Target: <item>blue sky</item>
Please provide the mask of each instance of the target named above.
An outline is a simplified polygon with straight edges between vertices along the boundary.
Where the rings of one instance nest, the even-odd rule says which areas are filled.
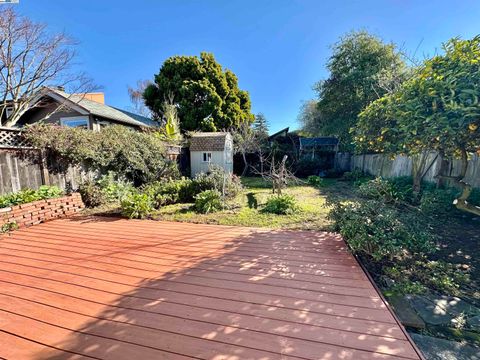
[[[272,132],[287,126],[297,128],[296,119],[301,102],[314,97],[312,84],[328,75],[325,65],[330,53],[330,46],[343,34],[353,29],[365,29],[412,52],[420,45],[417,55],[432,54],[440,47],[441,43],[454,36],[469,38],[479,33],[480,1],[476,0],[416,0],[351,1],[333,0],[151,0],[21,0],[17,10],[37,21],[46,22],[52,30],[64,30],[79,41],[79,66],[102,87],[108,104],[125,108],[130,106],[127,91],[127,85],[134,85],[138,79],[152,79],[165,59],[173,55],[197,55],[202,51],[213,52],[220,63],[237,74],[241,88],[250,92],[253,112],[263,112],[270,123]]]

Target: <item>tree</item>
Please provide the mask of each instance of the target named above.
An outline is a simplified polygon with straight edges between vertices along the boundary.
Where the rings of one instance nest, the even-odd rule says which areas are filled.
[[[3,125],[10,126],[15,125],[24,113],[33,107],[43,105],[39,101],[45,88],[52,86],[64,88],[71,93],[83,93],[93,90],[94,86],[88,78],[82,73],[73,71],[74,60],[76,55],[74,42],[64,33],[50,34],[47,30],[46,25],[33,22],[27,18],[17,15],[11,7],[0,11],[0,120],[9,117]],[[81,101],[81,97],[76,96],[77,101]]]
[[[257,113],[259,114],[255,115],[255,119],[253,123],[253,128],[256,133],[261,137],[268,138],[269,134],[269,127],[268,122],[264,114],[262,113]]]
[[[300,112],[297,119],[301,126],[302,131],[308,134],[315,135],[313,136],[322,135],[319,133],[320,127],[319,125],[320,121],[320,113],[318,109],[318,102],[315,100],[306,101],[301,105]]]
[[[251,105],[248,92],[239,89],[237,78],[234,73],[227,69],[223,69],[216,61],[213,54],[202,52],[200,57],[192,56],[175,56],[167,59],[154,79],[154,83],[147,86],[143,94],[146,106],[152,111],[155,118],[159,119],[163,117],[162,106],[166,98],[172,95],[178,108],[178,113],[182,131],[213,131],[237,127],[244,123],[250,124],[254,119],[250,109]]]
[[[386,94],[390,88],[394,88],[394,84],[398,83],[402,77],[406,67],[404,62],[393,44],[385,44],[379,38],[364,31],[349,33],[333,46],[333,53],[329,60],[327,67],[330,72],[329,78],[316,84],[315,88],[318,94],[318,103],[317,107],[319,112],[315,119],[314,133],[332,136],[337,136],[344,147],[350,148],[352,140],[349,130],[356,124],[358,115],[368,104]]]
[[[443,45],[444,54],[435,56],[425,61],[423,65],[415,71],[414,75],[399,88],[397,92],[386,96],[369,105],[362,113],[355,129],[355,140],[359,147],[392,154],[406,153],[419,159],[420,165],[414,166],[420,173],[425,152],[429,150],[436,150],[446,158],[461,158],[462,168],[459,175],[452,178],[463,190],[456,203],[457,208],[480,215],[480,208],[468,203],[468,198],[472,190],[470,185],[465,181],[469,154],[476,152],[480,153],[480,35],[470,40],[452,39]],[[414,190],[419,191],[419,174],[414,174]],[[442,173],[439,177],[445,177]]]
[[[150,118],[152,117],[152,113],[148,107],[146,107],[145,102],[143,98],[143,94],[145,90],[151,83],[150,81],[146,80],[139,80],[135,87],[128,86],[127,90],[132,104],[132,111],[137,114]]]
[[[164,118],[162,122],[163,125],[160,132],[162,138],[171,143],[177,144],[181,142],[183,139],[180,129],[177,106],[174,104],[172,99],[164,102],[163,108],[163,112]]]
[[[247,153],[255,153],[261,151],[262,145],[266,139],[262,133],[256,131],[251,127],[249,123],[243,122],[236,128],[230,130],[233,136],[235,153],[241,154],[244,164],[244,168],[242,172],[242,176],[245,176],[248,170],[249,165],[247,159]]]

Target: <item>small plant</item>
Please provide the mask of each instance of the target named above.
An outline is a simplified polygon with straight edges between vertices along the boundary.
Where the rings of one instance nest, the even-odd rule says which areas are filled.
[[[120,201],[126,196],[133,191],[133,184],[129,182],[125,179],[120,177],[116,177],[114,172],[110,171],[108,174],[104,175],[98,179],[97,183],[100,188],[104,194],[107,202],[113,202]]]
[[[284,194],[282,195],[276,195],[269,198],[266,203],[262,211],[267,213],[271,213],[281,215],[292,214],[299,211],[299,207],[296,200],[293,196]]]
[[[347,181],[354,182],[359,180],[365,177],[365,175],[362,171],[358,170],[354,170],[352,171],[348,171],[343,173],[342,180]]]
[[[409,194],[406,191],[396,187],[393,183],[387,180],[380,177],[378,177],[359,186],[358,191],[362,196],[372,199],[377,200],[382,200],[386,203],[397,203],[406,200]]]
[[[154,209],[153,206],[153,202],[151,198],[148,194],[136,192],[131,192],[133,193],[128,194],[125,198],[121,200],[121,204],[122,214],[132,219],[142,219],[150,216]]]
[[[221,193],[217,190],[206,190],[196,195],[195,200],[195,210],[200,213],[204,213],[205,214],[221,210],[223,206],[222,205],[222,198]]]
[[[307,183],[312,186],[319,188],[323,186],[324,186],[324,181],[321,177],[313,175],[312,175],[307,178]]]
[[[105,204],[107,200],[104,193],[99,185],[90,179],[85,181],[79,186],[78,190],[81,195],[82,200],[86,207],[91,208],[99,206]]]
[[[47,199],[59,197],[63,195],[63,191],[59,188],[56,186],[51,186],[43,185],[39,187],[40,188],[36,191],[37,193],[39,198],[42,199]]]
[[[13,193],[2,196],[0,196],[0,208],[23,204],[39,200],[53,198],[61,196],[64,192],[56,186],[50,186],[42,185],[38,190],[28,189],[24,189],[16,193]]]
[[[18,224],[15,222],[6,222],[8,223],[3,224],[0,229],[0,233],[7,233],[12,231],[18,229]]]
[[[440,217],[445,217],[451,214],[456,212],[457,210],[453,203],[457,197],[459,193],[459,191],[455,189],[450,188],[446,189],[428,189],[424,190],[420,199],[420,208],[422,212],[428,215]]]

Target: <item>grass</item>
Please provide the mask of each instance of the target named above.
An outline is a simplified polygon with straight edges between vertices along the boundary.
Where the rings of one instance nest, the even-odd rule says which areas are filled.
[[[271,185],[260,178],[241,178],[245,189],[233,199],[226,202],[225,210],[208,214],[198,214],[192,208],[192,204],[176,204],[163,207],[155,213],[154,218],[161,220],[228,225],[292,229],[310,229],[321,230],[328,229],[330,222],[327,218],[329,208],[326,204],[327,198],[332,195],[335,186],[338,182],[329,179],[321,190],[305,184],[293,185],[284,190],[284,193],[294,196],[298,202],[300,209],[298,213],[287,215],[264,214],[261,210],[266,201],[272,194]]]

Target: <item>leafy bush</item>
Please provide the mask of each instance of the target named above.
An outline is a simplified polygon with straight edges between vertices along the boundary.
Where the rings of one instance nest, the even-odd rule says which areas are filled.
[[[222,196],[219,191],[214,189],[215,190],[206,190],[202,192],[195,196],[195,210],[200,213],[204,213],[205,214],[221,210],[222,208]]]
[[[324,180],[318,176],[312,175],[307,178],[307,183],[310,185],[318,188],[324,186]]]
[[[194,196],[198,194],[196,187],[193,183],[193,181],[187,178],[182,178],[178,180],[171,180],[160,182],[155,182],[142,187],[142,191],[150,196],[155,200],[155,207],[158,208],[164,205],[173,204],[179,202],[194,202]]]
[[[53,172],[65,172],[70,165],[83,166],[85,170],[100,173],[106,173],[112,171],[117,174],[122,174],[127,180],[139,185],[157,180],[161,178],[178,176],[178,170],[175,162],[168,159],[163,141],[151,133],[136,131],[123,126],[110,126],[103,129],[99,132],[76,128],[62,127],[44,124],[36,124],[29,127],[24,134],[25,138],[33,146],[46,152],[47,156],[49,169]]]
[[[382,201],[368,200],[360,203],[350,203],[346,204],[336,203],[329,214],[329,218],[334,221],[335,230],[340,232],[351,248],[356,253],[362,253],[372,257],[376,260],[381,260],[387,258],[401,257],[407,253],[428,253],[434,250],[433,236],[425,229],[425,225],[419,218],[409,214],[402,213],[394,208],[385,205]]]
[[[152,198],[147,194],[138,192],[132,192],[125,197],[121,200],[121,204],[122,214],[130,218],[141,219],[145,218],[151,215],[151,213],[154,211]]]
[[[299,211],[299,207],[296,200],[292,195],[276,195],[269,198],[266,203],[262,211],[268,213],[278,214],[281,215],[292,214]]]
[[[377,200],[382,200],[387,203],[395,203],[406,200],[411,192],[397,187],[391,182],[387,180],[380,177],[378,177],[359,186],[358,191],[362,196],[372,199]]]
[[[63,195],[63,191],[56,186],[50,186],[42,185],[38,190],[28,189],[24,189],[18,192],[5,195],[0,197],[0,208],[23,204],[39,200],[54,198]]]
[[[196,176],[193,181],[192,186],[192,192],[197,194],[203,191],[208,190],[212,190],[214,189],[225,195],[225,197],[230,198],[235,197],[242,189],[240,178],[237,176],[229,173],[225,171],[222,167],[216,166],[211,166],[208,174],[201,173]]]
[[[91,208],[99,206],[104,204],[108,201],[102,189],[98,184],[93,181],[89,179],[80,184],[78,190],[81,195],[82,200],[86,207]]]
[[[109,172],[108,174],[104,175],[98,179],[97,183],[100,188],[104,194],[107,201],[110,202],[120,201],[126,196],[133,191],[133,184],[129,182],[125,179],[120,177],[115,176],[114,172]]]
[[[352,171],[348,171],[343,173],[342,180],[354,182],[364,177],[365,177],[365,175],[362,171],[358,170],[354,170]]]
[[[458,211],[453,203],[456,198],[459,194],[459,190],[451,188],[443,189],[435,189],[427,189],[423,191],[420,200],[420,208],[422,212],[428,215],[435,216],[443,217]]]

